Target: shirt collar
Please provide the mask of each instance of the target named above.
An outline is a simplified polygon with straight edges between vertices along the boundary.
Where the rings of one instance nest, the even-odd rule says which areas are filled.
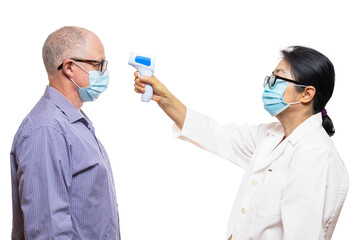
[[[266,131],[268,134],[275,136],[278,136],[283,137],[285,134],[284,130],[280,122],[273,122],[275,123],[271,123],[269,127]]]
[[[307,119],[294,130],[288,137],[289,141],[294,145],[302,138],[307,134],[313,129],[318,129],[322,127],[322,114],[320,113],[318,113],[313,115]]]
[[[296,128],[286,139],[294,145],[303,137],[308,133],[309,133],[311,129],[317,128],[321,128],[322,126],[322,117],[321,113],[318,113],[313,115],[307,119]],[[279,123],[280,124],[275,127],[267,129],[268,133],[274,136],[278,136],[280,137],[284,135],[284,130],[281,124]]]
[[[51,101],[67,116],[70,123],[73,123],[81,119],[85,119],[83,120],[89,122],[81,113],[80,111],[73,106],[71,102],[67,99],[58,91],[54,88],[50,86],[47,86],[45,92],[43,96]]]

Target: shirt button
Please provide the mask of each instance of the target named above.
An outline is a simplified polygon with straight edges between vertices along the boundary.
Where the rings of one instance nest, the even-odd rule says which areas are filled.
[[[242,208],[241,211],[242,214],[245,214],[246,213],[246,209],[244,208]]]
[[[257,182],[258,183],[256,179],[253,179],[251,182],[251,184],[255,186],[256,184],[257,186]]]

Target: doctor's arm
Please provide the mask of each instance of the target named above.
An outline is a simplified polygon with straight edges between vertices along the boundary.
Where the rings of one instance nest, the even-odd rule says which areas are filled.
[[[150,84],[153,88],[154,93],[152,99],[157,102],[161,108],[175,123],[179,130],[177,130],[180,138],[184,140],[187,140],[204,149],[231,161],[244,168],[246,167],[255,149],[256,139],[258,135],[260,127],[250,127],[246,125],[238,126],[233,124],[225,125],[221,125],[211,118],[190,109],[189,109],[174,96],[155,76],[151,77],[144,76],[138,77],[137,71],[135,74],[135,91],[142,94],[145,90],[145,83]]]
[[[153,93],[152,100],[156,101],[161,108],[175,123],[178,128],[182,130],[186,116],[186,106],[175,97],[155,76],[150,77],[144,76],[138,77],[138,72],[135,72],[135,91],[138,93],[145,93],[145,83],[150,84],[153,88]]]

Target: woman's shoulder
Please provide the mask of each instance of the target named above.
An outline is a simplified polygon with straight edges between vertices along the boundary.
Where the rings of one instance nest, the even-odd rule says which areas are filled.
[[[304,157],[307,156],[309,163],[314,163],[318,162],[330,164],[336,163],[338,164],[342,164],[342,160],[333,142],[323,128],[318,129],[314,129],[310,131],[302,137],[294,147],[296,148],[296,152]]]

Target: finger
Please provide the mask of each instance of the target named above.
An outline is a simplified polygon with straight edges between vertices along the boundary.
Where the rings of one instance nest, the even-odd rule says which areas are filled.
[[[142,87],[145,87],[145,83],[142,82],[140,78],[136,78],[135,80],[135,84],[136,84]]]
[[[139,94],[140,94],[144,93],[138,90],[138,89],[134,88],[134,91]]]
[[[138,89],[134,88],[134,91],[139,94],[140,94],[144,93],[138,90]]]
[[[136,83],[137,85],[143,88],[145,88],[145,84],[141,82],[140,83]]]
[[[153,80],[156,80],[152,77],[146,76],[140,76],[141,82],[142,82],[146,84],[151,84],[149,85],[153,86],[155,85],[155,81]]]
[[[140,93],[144,93],[145,91],[145,87],[142,87],[136,84],[134,84],[135,89],[139,91]]]
[[[134,74],[134,75],[136,78],[139,77],[138,71],[137,70]]]

